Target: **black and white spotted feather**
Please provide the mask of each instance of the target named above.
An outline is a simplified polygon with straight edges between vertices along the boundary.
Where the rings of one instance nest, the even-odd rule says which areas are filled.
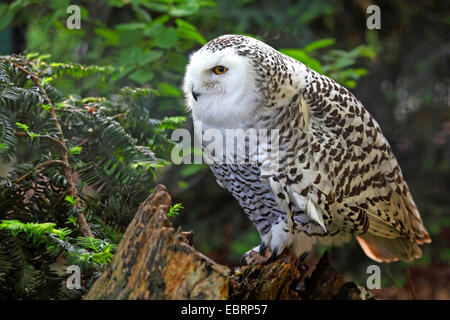
[[[287,249],[299,255],[310,250],[316,242],[333,245],[348,241],[354,234],[366,255],[377,261],[412,260],[421,256],[419,245],[431,241],[394,155],[378,124],[357,99],[346,89],[331,79],[308,68],[300,62],[282,54],[264,43],[249,37],[233,35],[224,35],[209,42],[192,56],[186,72],[184,87],[187,107],[191,110],[198,137],[212,129],[226,136],[226,129],[263,129],[279,131],[277,162],[265,152],[258,153],[253,163],[229,163],[213,152],[210,143],[204,142],[204,159],[209,162],[218,183],[235,197],[260,234],[263,246],[268,246],[273,253],[278,254]],[[258,151],[269,150],[276,144],[270,137],[257,145]],[[222,74],[214,74],[215,66],[224,66],[228,70]],[[248,151],[248,142],[236,148]]]

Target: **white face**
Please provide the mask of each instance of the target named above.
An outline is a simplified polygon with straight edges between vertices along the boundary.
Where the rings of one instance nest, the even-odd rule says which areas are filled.
[[[190,61],[186,71],[183,88],[186,100],[186,105],[192,112],[194,120],[201,120],[205,126],[228,128],[233,128],[240,127],[254,118],[255,111],[261,102],[260,94],[256,87],[255,75],[252,66],[247,58],[237,55],[232,48],[228,48],[214,52],[206,50],[199,50],[191,56]]]

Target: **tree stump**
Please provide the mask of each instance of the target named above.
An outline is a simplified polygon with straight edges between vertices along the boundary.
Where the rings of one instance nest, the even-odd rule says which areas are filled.
[[[286,254],[264,264],[256,264],[242,267],[234,270],[216,263],[192,247],[192,232],[184,232],[179,228],[176,232],[166,215],[171,206],[171,197],[163,185],[157,185],[153,192],[140,206],[133,220],[128,227],[120,243],[113,259],[86,295],[87,300],[100,299],[191,299],[196,300],[209,299],[232,300],[261,299],[365,299],[373,297],[368,291],[352,282],[347,281],[331,267],[327,251],[321,258],[310,277],[306,277],[302,259],[297,259]]]

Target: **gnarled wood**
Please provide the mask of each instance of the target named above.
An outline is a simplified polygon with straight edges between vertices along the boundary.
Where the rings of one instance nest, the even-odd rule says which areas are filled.
[[[85,299],[228,299],[228,279],[229,269],[214,262],[194,249],[186,241],[190,238],[180,230],[176,233],[167,217],[167,213],[171,205],[171,198],[163,185],[157,185],[153,193],[141,204],[135,217],[128,227],[119,245],[113,260],[93,286]]]
[[[358,299],[370,297],[367,292],[352,282],[348,282],[332,268],[327,253],[323,256],[309,278],[305,278],[304,261],[285,255],[265,264],[254,264],[232,271],[227,267],[216,263],[196,250],[191,246],[193,234],[179,229],[175,232],[167,217],[171,204],[171,198],[163,185],[157,185],[153,193],[141,204],[136,215],[123,236],[113,260],[87,294],[86,299]]]

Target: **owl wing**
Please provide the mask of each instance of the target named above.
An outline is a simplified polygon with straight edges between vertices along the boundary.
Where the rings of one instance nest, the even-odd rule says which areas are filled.
[[[393,153],[378,124],[357,99],[345,88],[323,75],[310,71],[308,84],[302,89],[300,105],[304,118],[308,143],[307,150],[301,150],[301,154],[306,154],[309,159],[309,170],[305,170],[303,185],[297,185],[293,193],[304,192],[306,187],[315,204],[323,215],[325,225],[332,230],[343,230],[355,234],[361,246],[367,255],[376,261],[391,261],[400,259],[409,261],[420,256],[421,252],[417,244],[431,241]]]

